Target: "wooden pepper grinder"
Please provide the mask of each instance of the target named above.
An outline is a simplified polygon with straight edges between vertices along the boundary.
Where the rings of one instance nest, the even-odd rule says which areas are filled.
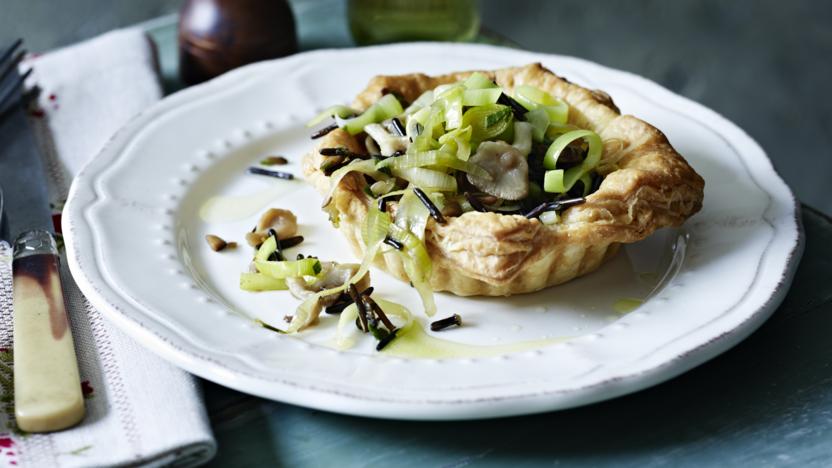
[[[210,79],[232,69],[249,63],[288,55],[298,51],[294,18],[287,0],[186,0],[181,11],[178,30],[180,75],[185,84],[194,84]]]

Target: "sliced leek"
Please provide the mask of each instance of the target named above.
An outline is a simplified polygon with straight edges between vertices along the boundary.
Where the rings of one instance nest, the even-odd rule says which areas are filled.
[[[423,240],[429,214],[428,210],[415,194],[412,188],[408,188],[401,198],[399,202],[394,221],[395,225],[416,235],[419,239]]]
[[[429,283],[432,270],[432,262],[423,241],[410,231],[399,227],[395,225],[391,225],[390,230],[390,236],[404,245],[403,249],[399,251],[406,274],[419,294],[423,304],[425,314],[430,317],[436,313],[436,307],[433,295],[433,291]]]
[[[559,223],[560,219],[559,214],[555,211],[545,211],[538,216],[538,218],[542,223],[546,225],[550,225]]]
[[[472,127],[470,126],[461,127],[446,133],[439,137],[438,143],[443,146],[439,149],[446,152],[455,153],[457,158],[466,162],[470,157],[471,153],[471,146],[470,142],[472,133]]]
[[[490,179],[491,175],[480,166],[466,161],[461,160],[452,154],[436,150],[412,154],[408,154],[398,157],[385,159],[376,164],[376,169],[382,169],[388,167],[394,170],[399,170],[409,168],[429,166],[438,166],[444,168],[449,168],[472,174],[479,178],[486,178]]]
[[[365,174],[377,180],[383,181],[391,178],[386,174],[377,170],[375,161],[371,159],[366,160],[355,160],[333,172],[330,178],[330,189],[327,195],[324,199],[323,207],[328,206],[334,192],[337,188],[344,177],[352,172],[357,172]]]
[[[462,104],[465,106],[479,106],[496,103],[502,93],[501,88],[492,88],[488,89],[466,89],[462,95]]]
[[[433,90],[428,90],[421,95],[407,107],[404,112],[405,115],[410,115],[429,105],[433,102],[434,98],[434,94]]]
[[[515,87],[514,92],[515,99],[528,110],[532,111],[540,108],[546,111],[551,122],[565,124],[568,120],[568,115],[569,107],[565,102],[535,87],[528,85],[520,85]]]
[[[344,122],[343,128],[352,135],[360,134],[366,125],[374,123],[378,123],[404,113],[401,105],[394,95],[388,94],[380,99],[363,113],[356,117],[348,120]]]
[[[242,290],[254,292],[280,290],[284,290],[288,289],[285,279],[276,278],[260,273],[252,273],[242,273],[240,276],[240,287]]]
[[[532,134],[535,141],[539,142],[543,141],[548,129],[550,125],[550,119],[548,113],[543,109],[536,109],[526,113],[525,116],[527,122],[532,125],[533,129]]]
[[[586,158],[580,165],[568,169],[564,172],[563,177],[561,190],[550,190],[546,185],[544,180],[544,191],[556,193],[562,193],[570,190],[575,183],[583,176],[588,173],[597,166],[600,161],[603,149],[603,144],[600,136],[596,133],[589,130],[575,130],[566,133],[557,138],[549,147],[544,157],[543,163],[545,169],[555,169],[557,160],[561,153],[569,144],[578,139],[582,138],[586,140],[589,146]],[[545,176],[550,175],[548,171]]]
[[[444,172],[418,167],[398,169],[392,169],[392,173],[396,176],[405,180],[421,188],[431,190],[456,192],[457,188],[456,178]]]
[[[509,129],[513,120],[513,114],[510,107],[498,104],[487,104],[489,105],[478,106],[468,109],[463,115],[462,122],[462,126],[471,126],[472,130],[471,142],[477,144],[482,141],[495,138],[499,136]]]
[[[562,193],[566,191],[564,187],[564,170],[560,169],[545,171],[543,185],[543,191],[551,193]]]
[[[464,98],[466,91],[461,87],[455,87],[446,91],[439,96],[435,104],[437,107],[443,110],[444,122],[444,129],[449,130],[455,129],[460,126],[462,119],[462,113],[464,102]]]
[[[319,260],[315,258],[306,258],[306,259],[291,261],[271,261],[255,260],[255,266],[260,273],[275,278],[282,279],[294,277],[309,276],[315,276],[319,274],[322,268]]]
[[[335,105],[326,109],[307,122],[306,126],[311,127],[316,125],[331,117],[346,118],[351,117],[357,114],[357,112],[351,108],[341,105]]]
[[[272,254],[277,251],[277,245],[276,240],[273,236],[269,236],[261,245],[258,249],[255,255],[255,260],[263,261],[267,261]]]
[[[515,148],[524,156],[528,156],[531,151],[532,146],[533,128],[532,124],[525,122],[514,122],[514,139],[512,145]]]
[[[497,88],[497,85],[493,81],[483,74],[479,72],[475,72],[468,77],[463,83],[464,87],[470,90],[482,89],[491,88]]]

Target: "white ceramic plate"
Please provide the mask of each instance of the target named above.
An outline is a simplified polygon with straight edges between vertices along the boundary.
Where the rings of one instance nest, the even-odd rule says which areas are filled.
[[[408,419],[461,419],[523,414],[577,406],[629,393],[671,378],[723,352],[747,336],[774,311],[787,290],[803,247],[795,200],[758,145],[734,125],[717,114],[639,77],[578,59],[478,45],[410,44],[359,49],[318,51],[249,66],[163,100],[130,122],[75,179],[63,220],[71,269],[83,292],[106,316],[145,346],[196,375],[248,393],[305,406],[349,414]],[[293,164],[284,169],[300,174],[297,162],[312,144],[303,122],[328,104],[348,102],[374,74],[432,73],[513,66],[537,61],[578,84],[608,91],[622,110],[657,125],[706,180],[704,209],[680,230],[662,232],[645,242],[627,247],[614,261],[594,274],[543,292],[511,298],[459,298],[444,294],[436,295],[441,316],[460,312],[467,325],[434,336],[463,345],[442,343],[432,348],[436,360],[376,353],[369,338],[347,351],[332,349],[335,317],[324,317],[320,326],[296,336],[278,335],[254,325],[252,317],[279,325],[298,303],[285,292],[254,294],[238,291],[238,274],[247,268],[249,248],[214,254],[202,239],[209,232],[240,242],[265,206],[289,207],[298,214],[306,241],[298,251],[336,260],[356,260],[319,208],[321,198],[301,181],[283,181],[245,174],[245,168],[268,154],[285,154]],[[415,291],[375,270],[373,283],[382,296],[406,304],[426,326]],[[633,297],[647,300],[634,311],[623,315],[620,300]],[[237,217],[216,208],[218,202],[237,206]]]

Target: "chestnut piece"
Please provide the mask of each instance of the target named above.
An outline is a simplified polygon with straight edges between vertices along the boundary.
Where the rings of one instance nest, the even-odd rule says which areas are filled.
[[[181,9],[178,32],[180,76],[185,83],[194,84],[210,79],[234,68],[253,62],[289,55],[298,51],[294,16],[286,0],[187,0]]]

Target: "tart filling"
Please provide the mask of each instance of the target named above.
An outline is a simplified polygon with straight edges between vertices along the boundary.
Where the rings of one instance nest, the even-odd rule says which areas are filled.
[[[433,77],[418,74],[375,78],[350,107],[334,105],[309,123],[316,126],[331,118],[333,122],[312,135],[321,142],[304,160],[304,174],[324,196],[323,207],[364,260],[359,274],[372,262],[417,288],[429,316],[435,311],[431,292],[442,289],[461,295],[505,295],[535,291],[592,271],[615,252],[619,243],[639,241],[660,227],[678,225],[701,208],[703,181],[655,128],[631,116],[621,116],[607,94],[585,89],[563,80],[537,64],[488,72],[469,72]]]

